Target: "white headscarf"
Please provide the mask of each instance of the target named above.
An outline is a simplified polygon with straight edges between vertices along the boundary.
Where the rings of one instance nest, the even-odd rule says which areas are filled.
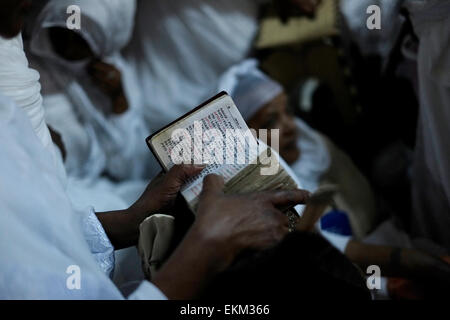
[[[38,72],[29,68],[27,59],[23,50],[23,46],[21,36],[17,36],[16,38],[9,40],[0,37],[0,92],[11,99],[28,114],[34,130],[44,146],[48,146],[51,142],[49,131],[45,123],[44,110],[42,106],[42,97],[40,93],[41,89],[39,81],[40,76]]]
[[[237,107],[245,120],[248,120],[257,113],[257,111],[276,97],[283,92],[282,86],[278,83],[270,78],[258,69],[258,62],[254,59],[249,59],[229,69],[221,78],[219,82],[219,91],[225,91],[231,95]]]

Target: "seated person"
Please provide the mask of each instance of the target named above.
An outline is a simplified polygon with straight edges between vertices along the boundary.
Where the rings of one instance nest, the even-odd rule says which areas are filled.
[[[374,201],[368,183],[346,155],[335,146],[325,137],[311,128],[300,119],[293,116],[289,109],[287,97],[281,85],[257,69],[257,61],[248,60],[230,69],[222,78],[220,90],[228,91],[251,129],[280,129],[279,154],[290,165],[298,184],[313,193],[322,183],[331,183],[337,185],[341,198],[334,202],[339,206],[344,207],[350,221],[352,230],[358,229],[357,223],[365,220],[352,219],[352,215],[357,217],[368,213],[362,210],[366,206],[351,198],[358,198],[363,202],[368,200],[370,205]],[[402,277],[420,280],[429,280],[434,286],[442,283],[450,285],[450,265],[434,255],[414,249],[413,241],[399,241],[405,234],[390,226],[390,220],[372,233],[365,244],[366,233],[352,238],[323,230],[318,231],[351,260],[365,269],[370,265],[379,265],[383,276]],[[377,234],[387,236],[391,241],[372,241]],[[272,142],[269,133],[268,144]],[[323,224],[318,224],[320,229]]]
[[[29,23],[33,26],[28,45],[31,65],[41,73],[44,106],[48,123],[61,134],[67,150],[66,166],[69,178],[92,181],[104,175],[115,181],[125,181],[133,179],[148,179],[153,177],[150,169],[158,166],[152,164],[148,149],[143,141],[150,133],[143,119],[140,107],[136,100],[139,95],[136,84],[132,82],[131,71],[119,52],[129,41],[133,28],[136,5],[134,0],[125,2],[116,0],[102,1],[90,1],[86,0],[68,1],[53,0],[48,2],[34,21],[30,19]],[[71,5],[78,5],[82,10],[82,29],[70,31],[67,27],[67,8]]]

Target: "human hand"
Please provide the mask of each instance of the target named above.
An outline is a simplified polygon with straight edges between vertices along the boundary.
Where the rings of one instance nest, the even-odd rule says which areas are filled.
[[[166,174],[162,173],[157,176],[148,186],[140,198],[130,207],[130,211],[135,212],[146,217],[155,212],[164,213],[170,210],[174,204],[178,194],[181,188],[189,178],[196,176],[204,169],[204,166],[184,165],[176,165]]]
[[[300,190],[290,191],[278,191],[241,195],[227,195],[223,193],[224,182],[222,177],[215,175],[209,175],[204,180],[195,222],[181,243],[169,259],[158,272],[152,281],[168,298],[185,300],[195,298],[215,275],[225,270],[243,249],[263,249],[277,244],[288,232],[288,218],[277,208],[306,202],[310,192]]]
[[[200,196],[196,220],[193,229],[209,246],[213,246],[217,252],[220,252],[222,269],[229,265],[240,252],[245,249],[265,249],[278,243],[289,231],[289,221],[287,216],[278,209],[282,207],[291,206],[301,203],[305,203],[309,196],[309,192],[301,190],[287,191],[270,191],[251,194],[233,195],[227,195],[223,194],[224,182],[222,177],[215,175],[209,175],[204,179],[202,192]]]
[[[104,62],[99,60],[95,60],[90,64],[88,68],[88,72],[94,82],[106,95],[110,97],[113,104],[113,113],[120,114],[124,112],[128,109],[128,103],[123,86],[121,72],[113,65]]]
[[[314,16],[318,7],[321,3],[321,0],[290,0],[290,1],[294,6],[300,10],[300,12],[308,16]]]
[[[181,188],[188,179],[200,173],[203,169],[203,167],[184,165],[175,166],[166,174],[161,174],[150,183],[140,198],[128,209],[116,211],[96,213],[98,218],[112,243],[116,249],[126,248],[136,244],[139,236],[139,226],[150,215],[156,213],[163,213],[171,208],[174,203]]]

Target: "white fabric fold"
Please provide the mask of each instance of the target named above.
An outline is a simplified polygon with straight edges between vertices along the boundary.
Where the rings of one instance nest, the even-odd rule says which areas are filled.
[[[245,120],[249,120],[253,116],[265,105],[270,102],[284,91],[281,85],[267,76],[262,71],[258,69],[258,62],[254,59],[247,59],[241,63],[232,67],[221,76],[219,82],[218,91],[226,91],[233,99],[241,114]]]
[[[450,227],[450,139],[450,27],[450,0],[417,0],[407,2],[414,28],[419,38],[418,69],[420,105],[420,112],[412,178],[413,188],[413,206],[412,223],[413,237],[426,237],[445,247],[450,250],[450,235],[448,231]]]
[[[40,76],[38,72],[30,67],[26,56],[23,50],[23,44],[21,35],[11,39],[5,39],[0,36],[0,93],[7,97],[11,98],[16,104],[20,108],[26,113],[34,131],[47,152],[51,155],[55,166],[58,170],[61,182],[65,183],[66,177],[65,171],[61,159],[61,155],[53,143],[50,133],[45,120],[45,112],[42,104],[43,102],[41,94],[41,86],[39,82]]]

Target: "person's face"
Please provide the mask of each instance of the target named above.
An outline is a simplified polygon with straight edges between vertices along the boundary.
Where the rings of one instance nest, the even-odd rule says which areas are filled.
[[[248,122],[249,127],[257,130],[262,129],[268,129],[268,144],[271,145],[271,140],[270,129],[280,129],[280,134],[279,151],[281,156],[285,159],[286,162],[290,164],[296,161],[300,155],[300,151],[297,145],[298,133],[296,125],[294,120],[294,116],[289,112],[286,93],[281,93],[270,102],[261,108]]]
[[[7,38],[12,38],[16,36],[21,32],[24,22],[24,18],[30,9],[32,4],[32,0],[0,0],[0,36]]]

